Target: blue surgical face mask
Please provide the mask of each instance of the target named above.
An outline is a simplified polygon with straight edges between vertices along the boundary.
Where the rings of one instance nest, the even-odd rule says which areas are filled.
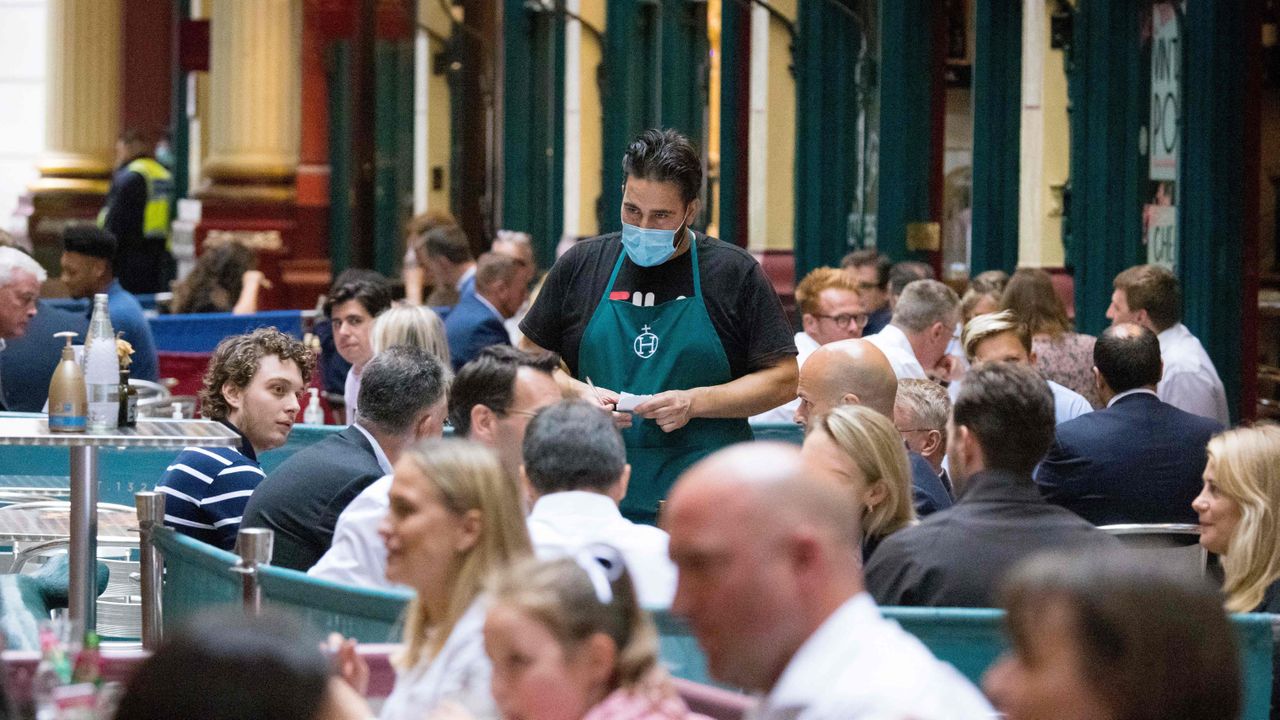
[[[621,237],[623,246],[630,260],[638,266],[651,267],[662,264],[675,254],[675,238],[677,232],[683,232],[686,227],[682,224],[678,230],[645,229],[624,222]]]

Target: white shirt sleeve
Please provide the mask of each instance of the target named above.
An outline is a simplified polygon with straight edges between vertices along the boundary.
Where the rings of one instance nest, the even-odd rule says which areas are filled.
[[[316,564],[307,571],[310,576],[344,584],[377,589],[389,589],[398,587],[386,579],[386,548],[376,529],[388,511],[391,476],[385,476],[372,484],[356,497],[340,515],[336,523],[332,545]]]
[[[1218,391],[1212,379],[1202,372],[1172,370],[1167,372],[1157,387],[1157,395],[1161,400],[1189,413],[1217,420],[1225,426],[1229,424],[1224,401],[1220,401]]]

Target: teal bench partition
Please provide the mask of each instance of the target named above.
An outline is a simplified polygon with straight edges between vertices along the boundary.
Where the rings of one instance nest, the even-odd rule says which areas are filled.
[[[301,572],[286,568],[266,567],[261,569],[261,583],[264,605],[289,611],[325,632],[337,632],[365,643],[399,642],[402,634],[401,619],[407,604],[413,595],[411,591],[396,591],[356,588],[311,577]]]
[[[1008,646],[1003,633],[1003,611],[992,609],[928,608],[886,607],[881,609],[884,616],[898,622],[902,627],[916,636],[939,658],[950,663],[975,684],[980,683],[982,675]],[[1239,614],[1231,617],[1239,645],[1244,678],[1244,720],[1268,720],[1272,679],[1272,623],[1276,616],[1257,614]],[[667,612],[655,612],[654,616],[660,635],[660,655],[674,676],[704,684],[715,684],[707,674],[705,658],[685,623]]]
[[[399,640],[399,619],[411,595],[407,592],[371,590],[345,586],[314,578],[293,570],[266,566],[259,569],[264,606],[282,609],[304,619],[320,630],[338,632],[366,643],[382,643]],[[239,561],[236,555],[177,533],[167,527],[155,531],[154,542],[164,557],[165,577],[162,593],[165,628],[172,628],[213,607],[238,606],[242,601],[242,576],[230,569]]]
[[[804,430],[802,426],[792,423],[762,423],[750,425],[756,440],[765,441],[776,441],[787,442],[799,445],[803,443],[804,435]]]

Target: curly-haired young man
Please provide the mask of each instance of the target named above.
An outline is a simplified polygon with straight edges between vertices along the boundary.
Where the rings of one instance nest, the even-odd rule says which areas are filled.
[[[272,328],[260,328],[250,333],[226,338],[218,345],[210,361],[199,396],[204,417],[222,422],[242,436],[239,448],[185,448],[165,471],[156,489],[167,495],[165,523],[177,531],[230,551],[234,546],[242,515],[250,495],[264,477],[256,454],[285,444],[300,408],[298,398],[310,377],[315,359],[303,344]]]

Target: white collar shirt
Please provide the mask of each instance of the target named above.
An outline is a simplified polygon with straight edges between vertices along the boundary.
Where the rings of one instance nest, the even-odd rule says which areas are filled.
[[[1158,334],[1162,360],[1164,367],[1162,379],[1157,387],[1157,394],[1161,400],[1187,412],[1214,419],[1225,426],[1230,425],[1225,389],[1213,363],[1199,340],[1182,323],[1177,323]]]
[[[1139,394],[1147,394],[1155,396],[1157,393],[1147,388],[1140,387],[1132,389],[1119,393],[1114,396],[1106,403],[1106,407],[1109,408],[1113,406],[1118,401],[1126,397]]]
[[[657,527],[634,523],[623,517],[613,499],[603,494],[586,491],[566,491],[544,495],[537,500],[527,520],[531,540],[536,554],[543,559],[574,555],[588,545],[600,543],[611,545],[620,552],[630,572],[642,605],[649,609],[669,609],[675,591],[676,569],[667,556],[668,534]]]
[[[495,317],[501,321],[505,322],[505,319],[495,306],[479,292],[475,292],[475,298],[493,313]]]
[[[393,467],[387,456],[374,436],[364,428],[357,422],[352,424],[360,433],[364,435],[369,442],[373,450],[378,463],[384,474],[389,475],[393,473]]]
[[[467,712],[460,716],[480,720],[497,717],[498,713],[491,692],[491,664],[484,650],[483,627],[488,601],[483,595],[474,600],[455,624],[437,655],[431,659],[424,659],[411,668],[399,670],[392,692],[382,706],[379,720],[417,720],[428,717],[435,717],[444,702],[455,703]]]
[[[787,665],[777,683],[751,715],[752,720],[946,720],[965,720],[996,717],[995,711],[976,688],[953,667],[936,659],[918,639],[882,616],[871,597],[865,591],[847,600],[804,642]]]
[[[386,547],[377,530],[389,507],[389,493],[393,477],[388,474],[368,486],[341,512],[335,525],[331,546],[316,564],[306,571],[308,575],[347,585],[379,589],[402,588],[386,579]]]
[[[798,397],[782,405],[751,417],[748,421],[753,424],[792,424],[800,403]],[[809,356],[821,346],[818,342],[806,333],[802,331],[795,334],[794,341],[798,350],[797,362],[801,368]]]
[[[884,353],[890,362],[898,379],[928,379],[925,370],[917,358],[908,338],[900,328],[890,323],[877,333],[866,338]]]

